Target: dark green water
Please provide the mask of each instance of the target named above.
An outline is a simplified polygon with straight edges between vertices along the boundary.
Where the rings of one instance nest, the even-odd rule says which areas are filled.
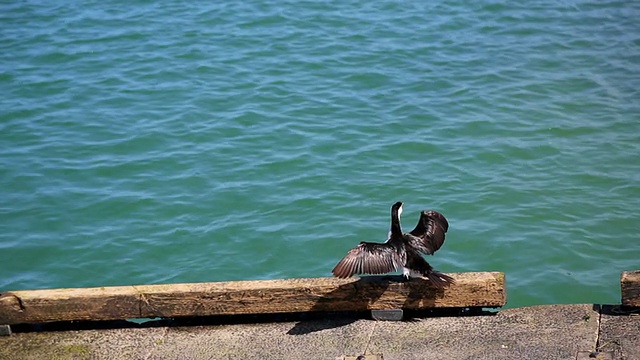
[[[502,271],[507,273],[509,306],[551,303],[619,302],[619,272],[640,267],[640,3],[613,1],[533,1],[528,3],[355,1],[329,2],[83,2],[8,2],[0,6],[0,290],[327,276],[340,258],[360,241],[384,241],[387,235],[389,206],[400,199],[406,203],[402,223],[410,229],[423,208],[444,212],[451,225],[445,245],[430,261],[441,272]]]

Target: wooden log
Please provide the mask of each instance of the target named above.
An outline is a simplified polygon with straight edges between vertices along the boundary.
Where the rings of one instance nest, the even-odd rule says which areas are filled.
[[[634,271],[628,271],[622,272],[621,277],[621,281],[622,305],[632,307],[640,307],[640,270],[636,270]]]
[[[371,276],[349,279],[319,278],[174,284],[16,291],[0,293],[0,324],[38,323],[43,322],[81,320],[113,320],[135,318],[175,317],[244,314],[286,313],[316,311],[355,311],[379,309],[418,309],[452,307],[500,307],[506,303],[505,280],[503,273],[495,272],[449,274],[456,280],[456,284],[444,290],[436,290],[429,281],[418,279],[403,281],[400,276]]]

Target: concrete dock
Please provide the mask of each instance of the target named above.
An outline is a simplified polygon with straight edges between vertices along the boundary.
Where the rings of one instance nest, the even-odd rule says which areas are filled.
[[[373,321],[362,313],[329,314],[319,315],[312,319],[290,319],[280,316],[269,318],[215,318],[152,322],[138,325],[122,321],[99,324],[100,329],[82,323],[30,327],[13,326],[13,335],[0,337],[0,359],[268,359],[439,359],[610,359],[623,360],[640,359],[640,310],[627,308],[584,304],[580,305],[547,305],[503,310],[493,314],[422,314],[418,317],[399,321]]]

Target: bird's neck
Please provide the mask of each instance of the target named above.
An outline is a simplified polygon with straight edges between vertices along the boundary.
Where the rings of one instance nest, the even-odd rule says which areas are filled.
[[[402,235],[402,231],[401,228],[399,215],[398,211],[393,210],[391,214],[391,227],[390,231],[392,236],[395,235]]]

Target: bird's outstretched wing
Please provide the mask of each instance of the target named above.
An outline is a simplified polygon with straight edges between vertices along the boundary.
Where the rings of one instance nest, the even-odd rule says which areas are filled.
[[[335,267],[332,271],[333,275],[339,278],[346,278],[356,274],[384,274],[400,268],[402,261],[394,248],[388,244],[361,242],[360,244],[349,251],[346,255]]]
[[[408,243],[408,244],[424,254],[431,255],[437,251],[443,244],[445,240],[445,234],[448,229],[448,223],[445,217],[441,213],[431,210],[429,211],[422,211],[418,223],[414,229],[405,235],[405,239]]]

